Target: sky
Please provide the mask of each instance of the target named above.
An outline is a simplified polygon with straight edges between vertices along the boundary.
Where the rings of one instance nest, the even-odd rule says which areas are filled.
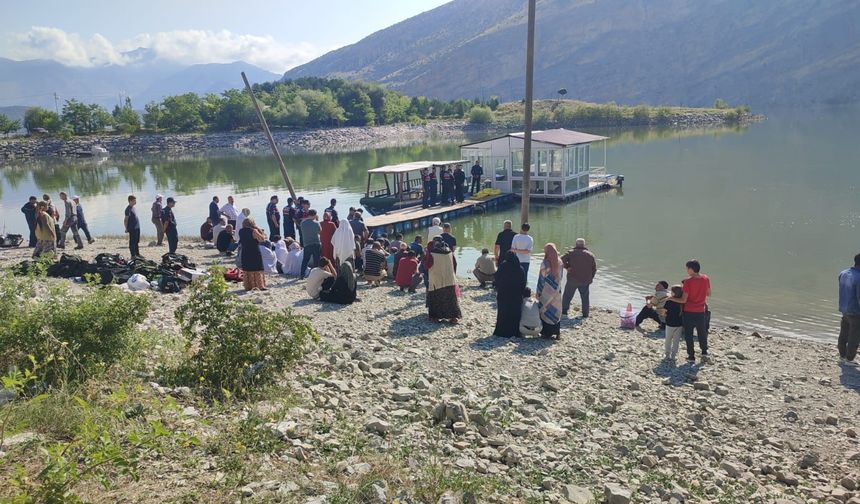
[[[159,58],[184,64],[221,63],[243,60],[274,72],[281,73],[336,48],[353,43],[374,32],[443,4],[450,0],[248,0],[150,0],[131,2],[112,0],[32,0],[26,1],[0,0],[3,16],[0,38],[0,56],[16,60],[35,59],[52,59],[71,66],[94,66],[108,64],[129,64],[133,59],[123,53],[141,47],[150,48]]]

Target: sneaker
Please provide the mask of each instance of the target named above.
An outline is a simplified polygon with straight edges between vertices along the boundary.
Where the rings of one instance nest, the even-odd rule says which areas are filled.
[[[88,242],[89,244],[93,244],[95,241],[95,239],[89,239]]]
[[[83,245],[79,245],[75,247],[74,246],[74,250],[80,250],[84,248]]]
[[[696,361],[694,356],[688,356],[686,360],[686,362],[691,363],[695,363]]]

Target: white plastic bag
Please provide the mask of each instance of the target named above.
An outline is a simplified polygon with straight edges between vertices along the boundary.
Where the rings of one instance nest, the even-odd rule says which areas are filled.
[[[127,284],[130,290],[135,291],[146,290],[150,288],[149,282],[145,276],[140,274],[134,274],[128,279]]]

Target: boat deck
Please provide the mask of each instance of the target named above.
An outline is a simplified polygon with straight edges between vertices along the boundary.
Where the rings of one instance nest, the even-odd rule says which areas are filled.
[[[511,193],[504,193],[499,195],[479,200],[467,199],[463,202],[445,206],[437,206],[426,208],[415,206],[393,211],[380,215],[366,217],[364,221],[373,236],[377,236],[383,232],[406,232],[413,229],[429,227],[433,218],[438,217],[443,221],[459,216],[476,212],[482,212],[489,208],[494,208],[513,203],[515,196]]]

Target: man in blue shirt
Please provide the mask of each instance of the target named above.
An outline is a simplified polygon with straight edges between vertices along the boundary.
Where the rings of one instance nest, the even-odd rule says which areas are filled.
[[[278,208],[278,196],[274,195],[270,199],[270,201],[266,208],[266,216],[269,229],[269,241],[274,240],[274,236],[279,235],[280,233],[280,212]]]
[[[86,237],[89,244],[93,244],[95,240],[93,239],[89,230],[87,222],[84,215],[83,209],[81,205],[79,196],[76,195],[72,198],[75,203],[78,217],[78,226],[81,231],[83,231]]]
[[[843,271],[839,276],[839,310],[842,314],[841,324],[838,342],[838,349],[840,356],[840,363],[851,365],[856,365],[854,361],[860,342],[860,252],[854,258],[854,266]]]
[[[218,196],[214,196],[212,200],[209,205],[209,217],[213,225],[217,224],[220,220],[220,208],[219,204],[220,200]]]

